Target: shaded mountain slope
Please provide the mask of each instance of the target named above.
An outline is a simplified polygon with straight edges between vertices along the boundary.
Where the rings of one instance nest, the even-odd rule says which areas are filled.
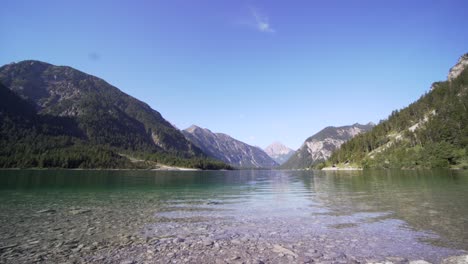
[[[192,146],[179,131],[168,122],[156,111],[152,109],[146,104],[128,95],[101,79],[87,74],[66,66],[55,66],[47,63],[36,61],[25,61],[17,63],[9,64],[0,68],[0,82],[20,96],[33,104],[40,114],[74,117],[78,122],[80,127],[85,133],[89,140],[96,144],[103,144],[126,149],[152,151],[162,150],[189,157],[194,155],[201,154],[200,150]]]
[[[201,128],[197,126],[192,126],[182,131],[184,135],[192,142],[201,149],[208,155],[213,158],[223,161],[236,167],[245,168],[270,168],[279,165],[272,159],[261,149],[257,147],[251,146],[245,143],[235,139],[225,134],[219,133],[214,133],[207,129]]]

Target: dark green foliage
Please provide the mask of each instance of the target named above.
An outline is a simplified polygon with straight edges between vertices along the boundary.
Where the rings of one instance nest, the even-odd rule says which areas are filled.
[[[387,120],[382,121],[368,133],[359,135],[341,146],[339,150],[333,153],[326,165],[341,163],[348,161],[367,167],[396,168],[465,167],[468,160],[468,69],[465,69],[457,78],[451,81],[433,83],[433,89],[418,100],[402,110],[393,112]],[[421,124],[413,132],[408,129],[417,123]]]
[[[39,167],[82,168],[103,168],[126,167],[133,166],[128,160],[112,152],[107,148],[87,143],[83,141],[84,137],[76,122],[71,118],[65,117],[58,117],[47,115],[38,115],[31,104],[17,96],[7,88],[0,84],[0,167],[5,168],[18,167],[22,168]]]
[[[300,169],[307,168],[313,165],[314,161],[310,158],[310,155],[306,147],[302,147],[296,151],[296,153],[288,159],[285,163],[280,166],[281,169]]]
[[[159,153],[135,153],[135,152],[130,154],[147,162],[153,162],[158,164],[162,164],[170,166],[194,168],[205,170],[218,170],[222,169],[231,170],[234,168],[227,164],[220,161],[209,158],[202,157],[184,158],[177,156],[169,154]]]
[[[171,125],[158,113],[142,102],[121,92],[100,79],[67,67],[57,67],[41,62],[28,61],[0,67],[0,80],[11,87],[8,88],[0,83],[0,168],[30,168],[35,167],[62,168],[156,168],[161,164],[206,169],[231,169],[226,164],[206,158],[200,150],[189,143],[180,132]],[[126,156],[144,155],[152,159],[147,162],[133,162]]]
[[[124,93],[103,80],[79,71],[69,67],[53,65],[37,61],[25,61],[7,65],[0,68],[0,82],[24,99],[30,102],[39,113],[55,116],[66,116],[75,118],[80,128],[92,143],[108,145],[114,147],[132,150],[161,151],[168,152],[188,158],[204,156],[202,151],[187,141],[180,131],[175,128],[156,111],[152,109],[146,104]]]

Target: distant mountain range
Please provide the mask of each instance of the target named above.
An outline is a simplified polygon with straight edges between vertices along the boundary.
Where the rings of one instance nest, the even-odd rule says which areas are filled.
[[[208,155],[214,158],[239,168],[270,168],[278,166],[278,164],[260,148],[249,145],[233,138],[228,135],[221,133],[214,133],[207,129],[205,129],[194,125],[182,131],[186,138]]]
[[[123,92],[99,78],[66,66],[56,66],[44,62],[29,60],[0,67],[0,167],[16,168],[45,167],[76,168],[154,168],[160,164],[207,169],[231,168],[228,164],[240,168],[274,168],[281,164],[281,168],[296,169],[347,164],[346,166],[390,168],[420,168],[439,167],[468,168],[468,54],[464,54],[449,72],[447,81],[433,83],[428,93],[404,109],[393,111],[389,118],[376,125],[372,124],[337,127],[328,127],[307,139],[296,153],[280,143],[274,143],[264,150],[247,144],[221,133],[214,133],[207,129],[193,126],[183,131],[177,129],[145,103]]]
[[[468,54],[464,54],[458,61],[455,66],[450,69],[447,81],[433,83],[429,91],[418,100],[404,109],[393,111],[388,118],[380,123],[367,133],[357,136],[343,145],[340,149],[333,154],[325,165],[329,166],[334,165],[339,166],[345,162],[359,167],[370,168],[430,168],[437,167],[468,168]]]
[[[157,112],[144,103],[128,95],[101,79],[66,66],[56,66],[38,61],[23,61],[6,65],[0,68],[0,80],[2,93],[6,96],[2,96],[1,129],[2,150],[0,150],[0,167],[129,167],[121,161],[127,160],[121,153],[143,156],[157,162],[198,166],[189,162],[181,162],[185,159],[203,159],[207,156],[197,147],[190,143],[179,130],[175,128]],[[107,156],[105,161],[98,158]],[[196,160],[197,165],[202,161]],[[90,153],[91,148],[94,152]]]
[[[266,153],[274,160],[280,165],[286,162],[295,152],[295,151],[291,149],[279,142],[275,142],[270,145],[264,149],[265,153]]]
[[[319,163],[327,160],[335,150],[337,150],[342,144],[359,134],[370,130],[375,125],[371,123],[365,125],[357,124],[357,123],[349,126],[333,127],[334,126],[327,127],[305,140],[305,141],[292,157],[283,164],[281,168],[292,169],[300,169],[309,168]]]

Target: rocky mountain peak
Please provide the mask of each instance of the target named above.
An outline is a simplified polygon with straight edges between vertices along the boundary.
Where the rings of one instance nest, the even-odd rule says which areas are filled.
[[[280,142],[279,143],[278,141],[271,144],[264,149],[267,154],[271,156],[274,155],[287,154],[293,150],[286,146]]]
[[[274,160],[280,165],[287,161],[295,152],[295,151],[286,146],[280,142],[274,142],[265,148],[264,151]]]
[[[195,125],[192,125],[185,130],[191,133],[195,132],[197,130],[201,130],[203,129]]]
[[[355,123],[354,125],[337,127],[331,126],[325,128],[307,139],[300,148],[283,166],[284,168],[301,169],[310,167],[320,162],[327,160],[336,149],[337,149],[345,142],[359,134],[370,130],[374,125],[372,122],[365,125]]]
[[[468,53],[467,53],[462,56],[459,59],[456,65],[451,68],[448,75],[448,80],[451,81],[453,80],[460,75],[463,70],[468,66]]]

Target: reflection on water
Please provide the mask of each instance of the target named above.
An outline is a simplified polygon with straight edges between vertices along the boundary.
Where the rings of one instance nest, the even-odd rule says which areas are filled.
[[[433,232],[441,237],[432,242],[435,244],[468,249],[468,232],[464,232],[468,227],[468,172],[450,171],[421,171],[382,170],[372,171],[339,173],[335,172],[316,173],[314,177],[308,177],[307,173],[302,175],[306,186],[317,193],[317,197],[326,207],[332,208],[333,213],[346,215],[358,212],[385,212],[387,217],[400,219],[406,222],[408,228]]]
[[[18,242],[29,232],[19,232],[20,228],[29,228],[32,235],[43,232],[27,221],[42,221],[37,212],[52,209],[63,214],[65,218],[77,208],[88,208],[90,212],[86,219],[93,227],[91,235],[95,237],[101,235],[105,240],[124,232],[139,232],[147,235],[170,236],[172,232],[187,232],[187,237],[195,232],[209,232],[220,237],[248,231],[259,238],[286,241],[317,239],[326,247],[331,244],[355,255],[365,255],[378,250],[383,255],[398,255],[436,260],[446,255],[454,254],[461,249],[468,250],[468,173],[457,171],[330,171],[222,171],[192,172],[116,171],[95,171],[9,170],[0,172],[0,225],[14,227],[0,230],[1,238]],[[69,222],[63,227],[73,226],[81,233],[79,225],[74,225],[73,218],[67,218]],[[72,236],[76,234],[65,231],[60,236]],[[50,223],[61,226],[56,217]]]

